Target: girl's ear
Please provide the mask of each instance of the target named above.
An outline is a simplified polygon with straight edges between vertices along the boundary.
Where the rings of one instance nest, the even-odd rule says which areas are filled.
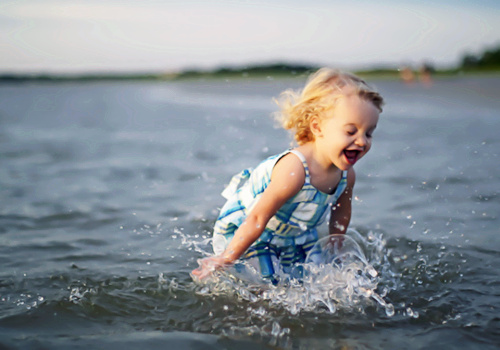
[[[322,132],[321,121],[318,116],[313,116],[310,121],[310,125],[309,126],[312,133],[315,137],[316,138],[322,136]]]

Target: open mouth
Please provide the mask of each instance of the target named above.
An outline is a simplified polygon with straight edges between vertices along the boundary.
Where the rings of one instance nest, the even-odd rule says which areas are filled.
[[[348,163],[352,165],[355,164],[358,158],[360,151],[356,150],[346,150],[345,149],[344,154]]]

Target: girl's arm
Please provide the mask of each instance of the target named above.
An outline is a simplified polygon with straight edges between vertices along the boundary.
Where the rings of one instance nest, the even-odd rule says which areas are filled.
[[[355,183],[355,173],[353,168],[348,170],[347,179],[347,184],[346,188],[339,198],[336,204],[332,206],[329,227],[329,234],[344,234],[346,231],[349,225],[351,217],[351,209],[353,188]]]
[[[273,170],[271,177],[271,181],[254,207],[248,215],[245,221],[236,231],[234,236],[223,253],[219,256],[206,258],[199,261],[200,267],[192,271],[193,276],[202,279],[211,274],[214,270],[222,267],[231,264],[243,255],[248,248],[258,239],[264,230],[268,222],[287,201],[298,193],[304,184],[305,178],[304,168],[300,159],[294,155],[288,154],[278,161]]]

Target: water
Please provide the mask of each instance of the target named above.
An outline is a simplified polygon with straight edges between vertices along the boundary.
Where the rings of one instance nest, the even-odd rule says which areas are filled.
[[[366,261],[343,265],[327,274],[329,266],[311,272],[312,280],[297,284],[293,281],[274,287],[243,281],[230,274],[221,275],[218,287],[194,284],[189,273],[209,248],[210,230],[224,199],[219,194],[234,173],[290,146],[288,133],[276,128],[269,115],[275,109],[271,99],[286,87],[300,88],[302,79],[60,84],[1,84],[0,94],[0,347],[19,349],[104,348],[108,349],[159,348],[210,349],[296,349],[469,348],[496,349],[500,343],[500,283],[499,186],[500,77],[464,77],[436,81],[431,87],[403,85],[396,81],[374,81],[387,101],[370,153],[356,166],[357,178],[350,235],[357,243]]]

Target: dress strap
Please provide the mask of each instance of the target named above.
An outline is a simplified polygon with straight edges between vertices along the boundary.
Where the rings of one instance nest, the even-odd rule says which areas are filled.
[[[348,171],[343,171],[342,174],[342,176],[333,195],[336,201],[338,199],[342,193],[343,193],[347,186],[347,177]]]

